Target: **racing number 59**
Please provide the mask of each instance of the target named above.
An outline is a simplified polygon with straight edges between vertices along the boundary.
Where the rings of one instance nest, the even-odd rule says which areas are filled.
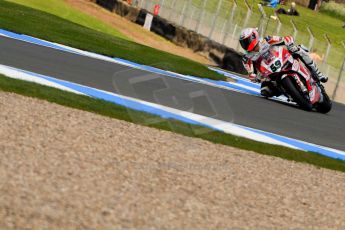
[[[277,60],[275,63],[270,66],[270,67],[272,71],[272,72],[276,72],[281,66],[281,64],[280,60]]]

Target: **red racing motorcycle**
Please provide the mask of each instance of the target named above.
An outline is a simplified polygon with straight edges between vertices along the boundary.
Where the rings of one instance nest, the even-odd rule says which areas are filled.
[[[269,80],[275,88],[277,95],[281,94],[285,95],[288,99],[290,101],[296,102],[302,109],[309,111],[315,108],[319,113],[328,113],[332,107],[332,103],[323,86],[319,80],[313,77],[310,71],[302,61],[293,57],[285,46],[273,46],[267,45],[262,49],[256,62],[256,69],[260,72],[262,80]]]

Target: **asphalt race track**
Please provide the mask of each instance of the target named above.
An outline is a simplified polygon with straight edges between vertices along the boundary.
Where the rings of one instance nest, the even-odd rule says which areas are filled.
[[[0,37],[0,64],[11,66],[64,80],[139,99],[206,116],[230,122],[313,143],[345,151],[345,105],[334,103],[332,111],[326,115],[313,112],[306,112],[292,106],[237,92],[171,77],[134,69],[125,66],[75,54],[65,52],[4,37]]]

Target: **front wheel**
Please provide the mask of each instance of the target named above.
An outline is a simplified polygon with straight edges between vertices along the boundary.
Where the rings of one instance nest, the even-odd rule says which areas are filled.
[[[327,113],[332,109],[332,102],[322,86],[321,87],[322,94],[323,96],[323,100],[322,102],[317,104],[316,109],[318,112],[326,114]]]
[[[281,82],[282,85],[285,90],[293,99],[301,108],[307,111],[311,111],[313,107],[309,100],[297,86],[297,84],[292,77],[285,77]]]

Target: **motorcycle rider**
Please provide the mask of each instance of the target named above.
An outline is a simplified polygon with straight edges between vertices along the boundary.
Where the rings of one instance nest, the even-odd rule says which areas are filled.
[[[285,45],[289,51],[294,57],[299,59],[304,62],[309,69],[313,75],[315,77],[324,83],[328,81],[328,78],[321,73],[318,69],[314,62],[309,55],[309,50],[301,45],[297,46],[294,44],[294,40],[292,36],[278,37],[280,36],[268,36],[260,40],[259,34],[256,28],[247,28],[242,30],[239,41],[243,49],[247,51],[243,58],[243,62],[244,66],[247,70],[249,79],[253,82],[261,82],[261,78],[260,73],[256,70],[255,66],[255,62],[260,56],[260,52],[261,48],[268,45],[273,46],[278,46]],[[276,88],[271,81],[267,80],[262,82],[261,87],[261,95],[268,97],[277,96]]]

